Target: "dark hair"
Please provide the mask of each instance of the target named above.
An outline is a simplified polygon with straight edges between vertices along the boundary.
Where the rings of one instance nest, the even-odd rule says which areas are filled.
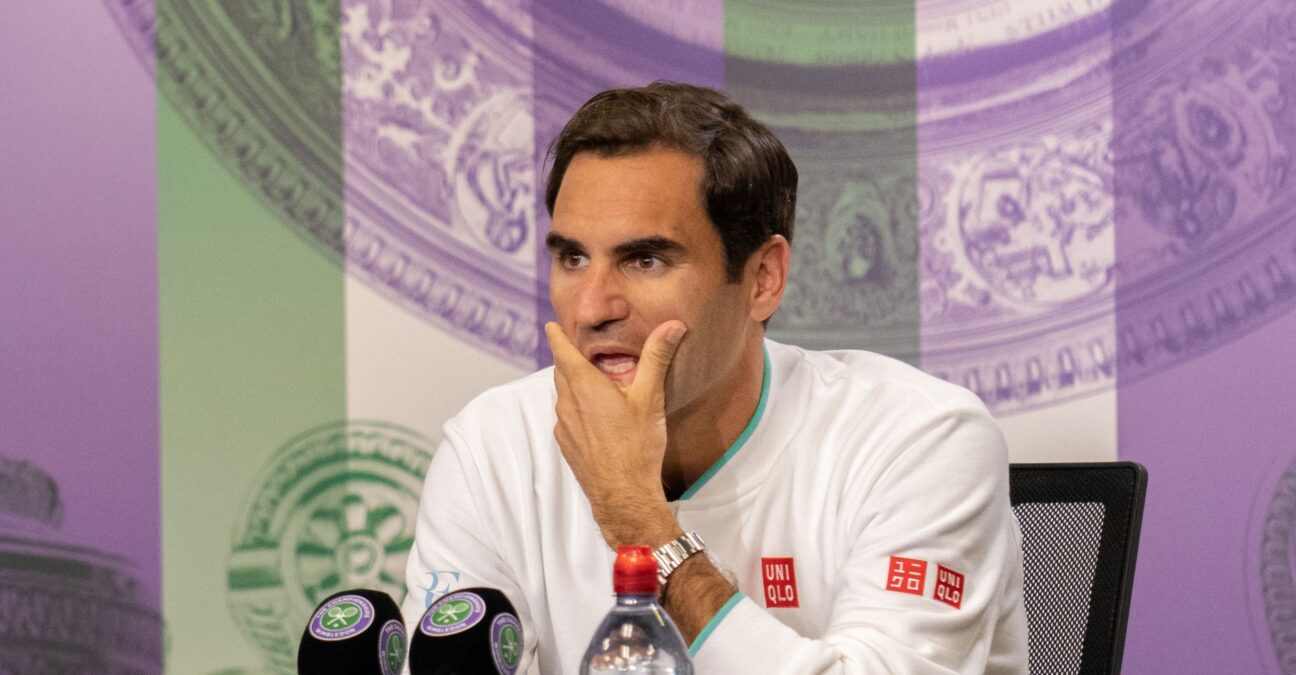
[[[739,282],[746,260],[773,235],[781,235],[792,242],[798,174],[793,162],[776,136],[720,91],[696,86],[658,81],[646,87],[608,90],[591,97],[575,114],[551,144],[548,154],[554,159],[546,184],[545,205],[551,216],[567,166],[579,152],[593,152],[603,157],[633,154],[658,144],[701,158],[704,168],[701,190],[709,218],[718,231],[724,247],[728,281]]]

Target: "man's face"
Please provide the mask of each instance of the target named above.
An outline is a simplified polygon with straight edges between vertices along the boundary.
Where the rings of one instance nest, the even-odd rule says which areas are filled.
[[[547,242],[552,255],[550,297],[560,326],[582,354],[608,377],[623,385],[633,382],[639,356],[651,331],[666,320],[680,319],[689,329],[677,351],[666,381],[666,412],[676,411],[698,400],[711,386],[729,381],[743,345],[761,325],[749,317],[751,284],[746,273],[741,283],[727,283],[723,245],[706,212],[701,191],[702,160],[678,151],[655,147],[630,155],[607,158],[580,152],[569,164],[554,206],[552,232]]]

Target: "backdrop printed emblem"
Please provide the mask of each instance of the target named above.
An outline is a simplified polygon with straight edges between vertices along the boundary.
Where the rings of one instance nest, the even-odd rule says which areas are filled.
[[[1104,158],[1096,146],[1069,150],[1042,144],[1012,147],[983,156],[966,174],[958,195],[958,239],[965,263],[960,267],[975,274],[978,286],[1004,304],[1027,311],[1037,307],[1059,306],[1087,298],[1111,287],[1114,243],[1110,166],[1100,166]]]
[[[135,567],[123,558],[70,543],[57,532],[64,516],[57,484],[49,475],[26,461],[0,456],[0,551],[0,672],[28,673],[92,672],[113,674],[159,671],[163,660],[163,630],[161,617],[140,598]]]
[[[1247,570],[1255,575],[1259,593],[1259,603],[1254,612],[1264,620],[1257,620],[1254,624],[1260,640],[1271,645],[1279,673],[1286,675],[1296,674],[1296,461],[1289,460],[1279,473],[1274,484],[1257,492],[1257,499],[1261,500],[1262,508],[1258,510],[1260,517],[1251,527],[1259,529],[1248,538],[1257,548],[1258,569]]]
[[[1296,132],[1290,97],[1296,79],[1290,2],[1124,3],[1118,13],[1107,3],[962,1],[917,4],[917,81],[911,55],[893,49],[894,36],[914,32],[912,12],[853,14],[834,3],[782,6],[736,0],[725,4],[723,41],[699,27],[716,19],[718,3],[685,3],[680,20],[645,17],[622,1],[593,2],[585,9],[601,18],[631,24],[671,49],[633,50],[634,64],[608,59],[596,29],[557,4],[342,1],[337,14],[305,0],[266,3],[162,4],[157,57],[159,85],[219,155],[298,232],[404,308],[505,358],[533,364],[539,346],[536,319],[545,299],[538,274],[534,130],[556,130],[574,106],[601,84],[681,76],[680,58],[724,61],[726,86],[796,148],[804,176],[796,260],[785,307],[772,326],[772,336],[810,346],[863,346],[918,361],[928,370],[976,390],[998,413],[1044,405],[1111,388],[1119,365],[1123,382],[1172,366],[1247,333],[1291,307],[1296,293],[1290,151]],[[145,2],[106,0],[134,45],[143,50],[154,23]],[[557,68],[565,74],[542,102],[533,98],[532,75]],[[790,48],[755,40],[763,25],[803,39]],[[536,43],[533,12],[544,12],[557,44]],[[1117,221],[1122,241],[1138,243],[1118,259],[1109,247]],[[345,184],[327,160],[345,151]],[[1191,45],[1191,49],[1143,49],[1149,43]],[[1111,328],[1120,284],[1121,325]]]
[[[1275,1],[1239,5],[1221,0],[1199,3],[1125,3],[1119,12],[1106,3],[1059,2],[1017,4],[975,16],[973,1],[929,10],[920,37],[926,57],[919,64],[923,333],[923,368],[973,389],[1000,413],[1037,406],[1110,388],[1118,375],[1125,384],[1216,348],[1254,329],[1292,307],[1296,205],[1290,186],[1290,149],[1296,138],[1289,98],[1296,76],[1288,38],[1291,7]],[[990,43],[985,49],[968,49],[969,35]],[[1030,35],[1010,36],[1023,25],[1035,26]]]
[[[320,426],[290,440],[276,452],[251,494],[236,527],[228,574],[231,611],[238,626],[263,655],[270,668],[292,672],[301,622],[325,597],[346,588],[370,588],[403,598],[405,563],[413,541],[414,523],[422,482],[432,455],[428,440],[409,430],[382,422],[350,421]]]
[[[1235,3],[1215,2],[1189,6],[1157,37],[1168,45],[1151,53],[1174,66],[1167,74],[1154,71],[1158,63],[1132,64],[1114,74],[1116,132],[1113,141],[1117,181],[1117,213],[1127,245],[1118,270],[1122,278],[1121,301],[1122,324],[1117,328],[1123,381],[1197,356],[1258,327],[1292,306],[1296,252],[1296,193],[1292,189],[1291,151],[1296,142],[1293,92],[1296,88],[1296,62],[1278,25],[1289,25],[1294,9],[1286,2],[1249,3],[1239,20]],[[1191,50],[1169,48],[1176,44],[1194,44]]]
[[[104,0],[144,62],[156,66],[158,86],[213,152],[301,237],[409,311],[475,345],[519,363],[533,363],[536,349],[534,252],[536,248],[528,41],[521,34],[527,17],[511,3],[490,3],[490,9],[428,0],[405,3],[356,0],[189,3],[170,1]]]

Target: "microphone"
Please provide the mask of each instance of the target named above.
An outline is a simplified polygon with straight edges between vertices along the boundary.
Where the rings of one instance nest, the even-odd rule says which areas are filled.
[[[447,594],[428,607],[411,636],[409,661],[411,675],[515,675],[523,652],[522,627],[513,605],[501,591],[492,588],[474,587]]]
[[[302,636],[297,657],[297,671],[299,675],[399,675],[405,659],[406,635],[403,619],[396,603],[385,592],[363,589],[340,591],[328,597],[315,610]]]

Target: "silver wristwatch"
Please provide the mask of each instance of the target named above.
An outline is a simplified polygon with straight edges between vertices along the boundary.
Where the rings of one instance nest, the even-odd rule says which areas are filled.
[[[706,550],[706,545],[696,532],[688,532],[678,538],[655,549],[653,555],[658,564],[658,578],[661,589],[664,588],[671,573],[688,558],[694,554]]]

